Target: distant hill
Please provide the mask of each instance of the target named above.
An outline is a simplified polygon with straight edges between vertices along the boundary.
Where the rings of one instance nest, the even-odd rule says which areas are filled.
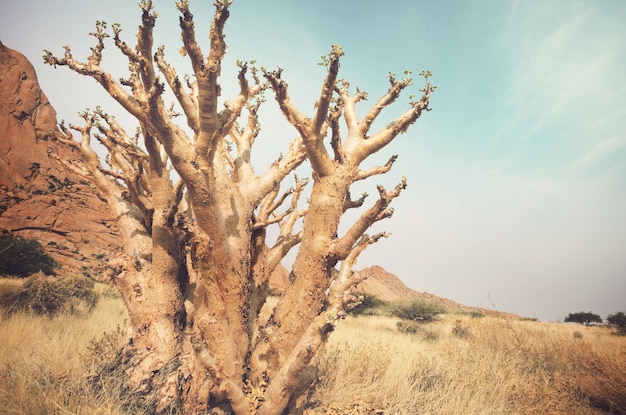
[[[477,307],[465,306],[451,300],[440,297],[430,293],[416,291],[408,287],[395,275],[388,272],[380,266],[373,266],[355,272],[366,275],[366,279],[355,287],[354,292],[363,292],[374,296],[384,301],[392,302],[397,301],[411,300],[416,298],[420,298],[438,303],[444,306],[449,312],[456,313],[479,313],[484,315],[497,316],[505,318],[518,319],[524,318],[514,314]],[[272,276],[270,283],[270,287],[272,291],[280,293],[284,290],[288,283],[288,276],[289,272],[284,267],[280,267]]]

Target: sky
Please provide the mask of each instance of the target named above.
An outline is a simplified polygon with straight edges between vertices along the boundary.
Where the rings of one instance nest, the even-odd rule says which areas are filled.
[[[235,60],[240,59],[270,68],[281,67],[294,101],[302,111],[311,114],[325,74],[318,62],[337,43],[345,50],[339,75],[370,96],[358,109],[362,115],[389,86],[387,74],[411,70],[415,86],[381,116],[380,126],[408,109],[409,94],[419,94],[419,70],[430,70],[437,89],[431,98],[431,111],[370,161],[370,165],[382,164],[393,154],[400,156],[391,171],[357,187],[353,193],[368,192],[373,203],[379,183],[391,189],[405,175],[409,186],[393,204],[394,216],[375,225],[371,232],[386,230],[392,235],[369,248],[360,258],[355,269],[378,265],[399,277],[408,287],[469,305],[510,312],[545,321],[562,321],[570,312],[591,311],[605,318],[608,314],[626,310],[626,24],[626,2],[619,0],[586,1],[570,0],[445,0],[437,1],[403,0],[388,2],[369,0],[267,1],[235,0],[225,30],[228,47],[221,78],[225,99],[236,92]],[[85,61],[94,40],[87,34],[94,30],[96,20],[122,24],[122,38],[132,45],[141,16],[136,1],[50,0],[0,2],[0,41],[31,59],[43,89],[62,120],[77,122],[76,112],[99,105],[118,116],[116,105],[90,78],[81,77],[64,68],[55,69],[41,62],[44,48],[61,56],[64,45],[70,45],[76,58]],[[296,134],[269,99],[261,114],[262,132],[255,148],[259,165],[277,155]],[[166,45],[166,58],[182,73],[191,73],[178,50],[181,46],[174,1],[155,0],[158,17],[154,43]],[[213,13],[212,2],[191,0],[199,41],[208,51],[208,27]],[[125,64],[110,41],[104,53],[103,67],[118,76],[125,76]],[[132,121],[119,112],[118,119],[134,128]]]

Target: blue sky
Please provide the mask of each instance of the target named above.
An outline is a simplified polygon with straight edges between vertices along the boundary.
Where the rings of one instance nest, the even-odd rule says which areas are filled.
[[[626,309],[626,28],[626,3],[620,0],[584,1],[568,0],[534,1],[374,1],[370,0],[270,1],[235,0],[226,29],[228,47],[223,83],[225,98],[235,89],[234,60],[255,60],[266,68],[282,67],[293,97],[303,111],[311,112],[325,72],[317,64],[333,43],[342,45],[345,52],[340,75],[369,94],[371,100],[361,106],[361,115],[388,86],[387,73],[429,69],[438,88],[431,101],[433,110],[372,160],[381,163],[394,153],[400,156],[392,172],[357,189],[375,195],[377,182],[390,187],[406,175],[409,187],[394,204],[395,216],[377,225],[375,231],[388,230],[392,236],[363,253],[356,269],[376,264],[399,276],[408,286],[466,304],[512,312],[549,321],[562,320],[569,312],[592,311],[602,316]],[[86,107],[115,107],[92,80],[41,63],[43,48],[61,55],[63,45],[70,44],[77,59],[87,56],[96,19],[122,23],[124,39],[132,43],[140,17],[136,2],[68,0],[61,2],[31,0],[0,3],[0,40],[32,60],[44,90],[61,118],[76,122],[76,113]],[[283,150],[295,133],[269,103],[261,118],[263,131],[256,148],[260,162]],[[166,56],[184,72],[185,61],[176,53],[180,45],[174,2],[157,0],[157,44],[166,44]],[[211,2],[191,1],[198,37],[205,40],[212,11]],[[124,66],[111,43],[105,51],[103,66],[122,77]],[[408,98],[392,106],[381,124],[405,110]]]

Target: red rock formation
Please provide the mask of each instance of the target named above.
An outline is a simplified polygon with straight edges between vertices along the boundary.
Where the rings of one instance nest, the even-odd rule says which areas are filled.
[[[67,170],[52,154],[58,155],[61,159],[69,157],[71,150],[59,144],[56,113],[39,86],[36,74],[30,62],[20,53],[0,44],[0,230],[8,231],[24,237],[37,239],[44,247],[62,266],[62,272],[89,272],[94,278],[107,257],[119,249],[117,231],[106,204],[100,197],[92,184]]]
[[[357,285],[355,291],[360,292],[364,292],[375,296],[384,301],[390,301],[409,300],[418,296],[419,293],[407,287],[398,277],[393,274],[389,273],[379,266],[373,266],[370,268],[366,268],[358,272],[367,276],[366,280]]]

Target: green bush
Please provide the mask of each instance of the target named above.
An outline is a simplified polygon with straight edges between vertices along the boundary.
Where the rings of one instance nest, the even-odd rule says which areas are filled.
[[[393,303],[390,308],[390,314],[403,320],[407,320],[422,323],[428,323],[434,321],[438,315],[445,313],[446,311],[444,306],[435,302],[418,298],[410,301],[405,301]]]
[[[608,315],[607,320],[608,324],[614,326],[617,330],[616,334],[626,336],[626,314],[623,312],[616,312],[618,313]]]
[[[87,314],[93,311],[98,301],[98,296],[94,289],[94,284],[93,280],[80,276],[52,277],[46,276],[41,273],[37,273],[29,278],[17,295],[16,309],[32,312],[36,314],[52,316],[60,313],[79,314]]]
[[[33,239],[25,239],[21,237],[10,234],[2,234],[0,237],[0,275],[7,275],[20,277],[24,277],[39,272],[49,275],[54,274],[54,269],[58,266],[53,258],[44,252],[42,245],[37,241]]]
[[[384,307],[387,303],[375,296],[368,293],[360,293],[355,296],[360,297],[361,301],[358,305],[349,310],[349,313],[355,315],[372,315],[377,314],[377,311]]]

